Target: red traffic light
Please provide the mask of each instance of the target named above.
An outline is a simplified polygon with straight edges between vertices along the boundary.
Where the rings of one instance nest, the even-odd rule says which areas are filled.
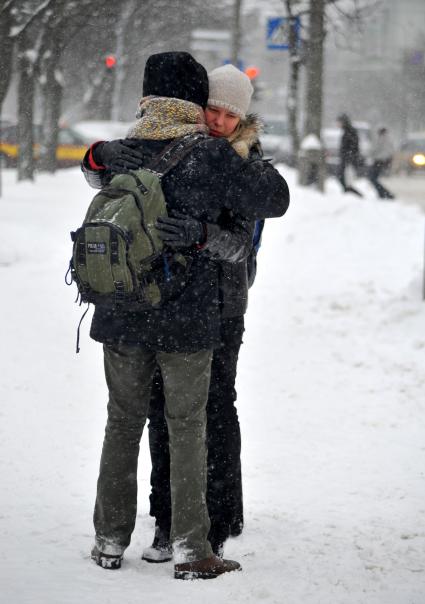
[[[112,55],[107,55],[105,58],[105,64],[108,69],[115,67],[117,60],[115,56],[111,54]]]
[[[245,73],[249,78],[251,80],[255,79],[259,74],[260,73],[260,69],[258,67],[252,66],[250,66],[245,69]]]

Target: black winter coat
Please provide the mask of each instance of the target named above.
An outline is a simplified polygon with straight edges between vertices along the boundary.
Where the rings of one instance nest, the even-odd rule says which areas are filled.
[[[212,259],[217,260],[219,273],[219,300],[221,316],[225,318],[242,316],[246,311],[248,303],[248,277],[247,262],[253,252],[253,247],[252,243],[255,223],[247,221],[239,216],[228,215],[224,212],[219,225],[207,224],[207,242],[205,248],[210,254]]]
[[[174,168],[163,177],[162,186],[170,214],[176,211],[185,213],[211,225],[219,225],[226,213],[238,217],[236,234],[232,239],[231,246],[234,251],[250,245],[252,240],[252,221],[263,218],[282,216],[289,205],[289,190],[283,177],[270,165],[266,166],[260,161],[250,162],[239,157],[226,140],[206,137]],[[207,249],[194,252],[189,281],[181,296],[157,309],[140,312],[131,312],[96,306],[90,333],[92,338],[103,343],[119,342],[143,345],[154,350],[170,352],[193,352],[218,346],[220,339],[220,315],[218,290],[219,264],[212,259]],[[96,172],[90,169],[86,156],[81,167],[90,185],[100,188],[109,182],[111,175],[107,170]],[[170,141],[140,140],[140,147],[148,163],[153,156],[161,152]]]
[[[345,163],[351,163],[356,166],[359,162],[360,157],[359,144],[359,140],[357,130],[351,125],[344,126],[340,144],[340,156],[341,160]]]
[[[208,234],[206,247],[213,257],[221,261],[219,269],[219,297],[221,314],[222,318],[230,318],[243,316],[247,310],[248,302],[248,290],[254,282],[256,271],[256,257],[257,251],[254,247],[253,240],[256,223],[251,222],[249,226],[252,234],[250,240],[236,236],[241,228],[240,217],[229,215],[225,213],[219,227],[215,225],[208,225]],[[255,114],[251,114],[241,122],[241,128],[236,140],[240,146],[245,146],[249,161],[261,160],[263,156],[261,146],[257,138],[261,124]],[[264,224],[264,220],[260,220],[260,233],[260,237]],[[262,168],[267,169],[265,162]]]

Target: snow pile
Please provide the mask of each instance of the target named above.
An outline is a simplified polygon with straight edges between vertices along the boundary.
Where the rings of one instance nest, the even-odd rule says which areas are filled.
[[[267,222],[260,254],[257,280],[251,294],[238,378],[239,407],[243,436],[243,460],[246,524],[244,535],[227,543],[226,556],[241,561],[245,571],[209,582],[184,583],[172,580],[172,564],[148,565],[140,560],[141,551],[153,538],[153,521],[148,515],[149,464],[145,434],[140,459],[139,518],[122,570],[111,574],[88,561],[92,534],[91,516],[106,412],[106,390],[103,382],[101,347],[88,339],[89,318],[84,324],[81,355],[74,354],[75,331],[82,309],[72,303],[76,292],[63,284],[71,246],[68,232],[79,225],[92,194],[78,169],[63,171],[54,177],[40,176],[35,184],[14,185],[14,172],[5,172],[0,253],[2,288],[2,364],[0,426],[1,503],[0,528],[3,556],[0,572],[3,600],[9,604],[104,604],[122,601],[231,603],[300,604],[422,604],[425,598],[424,409],[425,306],[421,299],[424,217],[416,207],[390,202],[378,202],[367,187],[365,200],[341,194],[336,184],[328,183],[326,196],[295,186],[292,173],[284,169],[292,190],[292,204],[285,218]]]

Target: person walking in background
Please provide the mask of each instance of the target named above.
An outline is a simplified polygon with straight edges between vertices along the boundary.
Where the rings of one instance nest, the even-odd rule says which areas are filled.
[[[392,159],[394,151],[394,147],[386,128],[384,127],[378,129],[371,151],[371,164],[368,175],[370,181],[376,190],[380,199],[394,199],[394,195],[383,186],[379,179],[383,172],[385,172],[391,167]]]
[[[95,543],[91,554],[94,561],[104,569],[120,569],[124,552],[130,543],[137,515],[137,472],[140,441],[149,407],[153,375],[159,365],[164,384],[165,412],[169,435],[172,523],[171,530],[174,558],[174,576],[179,579],[211,578],[241,568],[237,562],[223,560],[213,554],[208,538],[210,523],[206,502],[206,409],[213,351],[220,343],[221,319],[217,296],[219,271],[217,264],[206,249],[215,229],[227,215],[240,215],[239,237],[249,243],[252,232],[244,223],[259,219],[282,215],[289,205],[289,192],[285,180],[275,169],[260,162],[249,162],[238,156],[226,141],[201,135],[207,130],[204,113],[209,94],[207,71],[187,52],[166,52],[149,56],[145,67],[140,117],[127,139],[94,143],[87,152],[81,167],[89,184],[98,188],[108,184],[113,174],[152,165],[176,139],[199,138],[185,158],[163,175],[162,186],[170,219],[167,227],[171,249],[186,246],[190,255],[189,273],[181,293],[157,308],[134,310],[96,305],[90,332],[91,338],[103,344],[105,373],[109,393],[108,414],[100,466],[94,515]],[[183,215],[185,219],[183,230],[172,223]]]
[[[352,124],[350,119],[347,114],[342,114],[338,117],[337,121],[342,130],[342,135],[340,143],[339,155],[338,178],[343,188],[344,192],[350,192],[362,198],[363,195],[348,182],[346,170],[351,166],[355,170],[356,174],[361,164],[361,158],[359,146],[359,139],[357,131]]]
[[[248,286],[254,282],[256,267],[256,252],[259,246],[264,220],[258,221],[250,226],[253,233],[249,247],[240,247],[238,255],[233,254],[232,262],[226,261],[232,251],[232,216],[221,222],[222,231],[206,247],[219,262],[219,277],[221,316],[220,346],[214,350],[207,410],[207,445],[208,453],[207,476],[207,502],[211,525],[209,539],[214,553],[222,557],[225,540],[231,535],[240,535],[243,527],[243,506],[241,464],[241,436],[237,410],[235,406],[236,397],[235,384],[238,357],[244,329],[244,315],[247,306]],[[209,76],[210,95],[205,112],[206,120],[211,135],[218,138],[226,138],[241,157],[259,161],[262,155],[259,139],[262,124],[255,115],[246,115],[253,91],[249,78],[233,65],[226,65],[210,71]],[[158,372],[154,381],[149,413],[149,436],[152,465],[151,482],[150,513],[155,519],[155,534],[152,546],[145,549],[142,558],[150,562],[164,562],[171,559],[170,529],[171,525],[171,509],[168,434],[164,413],[164,396],[161,376]],[[207,225],[207,232],[211,231],[212,225]],[[173,225],[179,221],[172,220]]]

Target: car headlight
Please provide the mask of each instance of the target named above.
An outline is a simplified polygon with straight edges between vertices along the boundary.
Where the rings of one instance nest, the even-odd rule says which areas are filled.
[[[417,154],[415,154],[412,158],[412,162],[417,166],[425,166],[425,154],[419,153]]]

